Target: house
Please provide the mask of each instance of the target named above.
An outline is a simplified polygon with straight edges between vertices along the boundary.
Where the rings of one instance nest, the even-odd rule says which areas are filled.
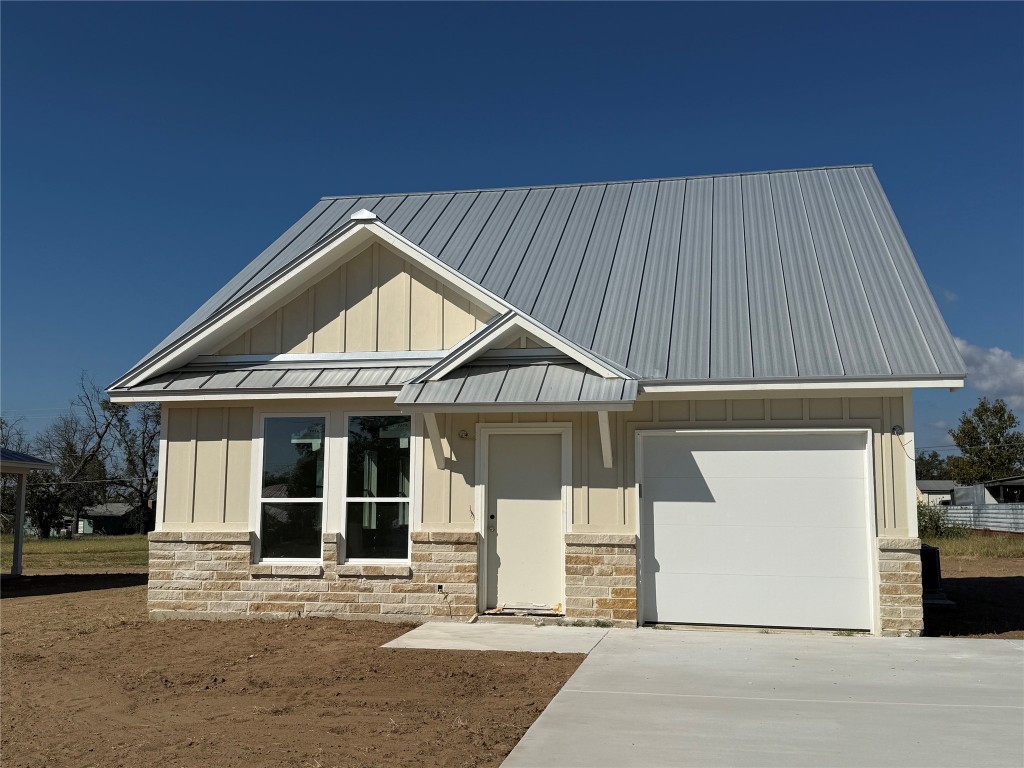
[[[107,502],[107,503],[90,506],[83,509],[78,521],[78,534],[90,534],[119,535],[140,533],[140,520],[143,524],[142,528],[146,531],[154,530],[154,509],[122,502]]]
[[[1017,475],[992,480],[984,483],[987,492],[995,499],[996,503],[1024,503],[1024,475]]]
[[[952,499],[953,489],[956,485],[954,481],[950,480],[922,480],[920,479],[916,481],[917,494],[917,501],[932,505],[949,505]]]
[[[108,389],[115,402],[160,401],[163,410],[156,531],[151,534],[149,608],[153,618],[335,616],[401,620],[468,619],[479,612],[563,614],[569,620],[851,629],[884,634],[917,634],[922,626],[912,413],[913,389],[962,387],[965,368],[871,166],[857,166],[695,178],[323,199]]]
[[[14,519],[10,522],[13,529],[13,546],[11,576],[21,576],[23,568],[23,548],[25,528],[25,511],[28,477],[31,472],[53,470],[54,466],[51,462],[23,453],[0,447],[0,474],[14,474],[17,478],[17,482]]]

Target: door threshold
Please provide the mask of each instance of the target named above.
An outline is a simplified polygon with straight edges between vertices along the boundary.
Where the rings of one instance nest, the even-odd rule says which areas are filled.
[[[485,610],[479,617],[510,617],[533,618],[564,618],[561,603],[553,606],[517,604],[503,604],[493,608]]]

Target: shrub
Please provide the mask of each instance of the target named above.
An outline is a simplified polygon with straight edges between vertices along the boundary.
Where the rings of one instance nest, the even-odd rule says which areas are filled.
[[[961,538],[967,536],[968,530],[964,525],[949,522],[944,511],[939,507],[919,500],[917,506],[919,535],[923,537],[938,538]]]

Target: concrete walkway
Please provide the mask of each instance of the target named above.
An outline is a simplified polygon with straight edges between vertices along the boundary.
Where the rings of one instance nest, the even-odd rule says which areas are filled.
[[[548,653],[588,653],[607,635],[608,629],[576,627],[542,626],[515,624],[471,624],[447,622],[428,622],[384,645],[387,648],[407,648],[494,651],[518,651]]]
[[[1024,765],[1024,641],[844,637],[786,634],[668,631],[610,629],[504,762],[503,768],[669,766],[898,766],[1015,767]]]

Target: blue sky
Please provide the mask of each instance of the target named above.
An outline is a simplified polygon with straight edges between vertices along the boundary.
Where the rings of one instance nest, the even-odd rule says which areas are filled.
[[[1010,396],[1024,415],[1024,8],[1019,4],[544,4],[7,4],[3,3],[0,48],[0,202],[2,259],[0,381],[3,411],[35,431],[72,398],[82,369],[105,385],[129,367],[323,195],[448,189],[700,174],[870,162],[874,164],[953,334],[963,339],[975,383],[962,393],[927,392],[915,401],[919,446],[949,444],[941,423],[950,423],[982,393]]]

